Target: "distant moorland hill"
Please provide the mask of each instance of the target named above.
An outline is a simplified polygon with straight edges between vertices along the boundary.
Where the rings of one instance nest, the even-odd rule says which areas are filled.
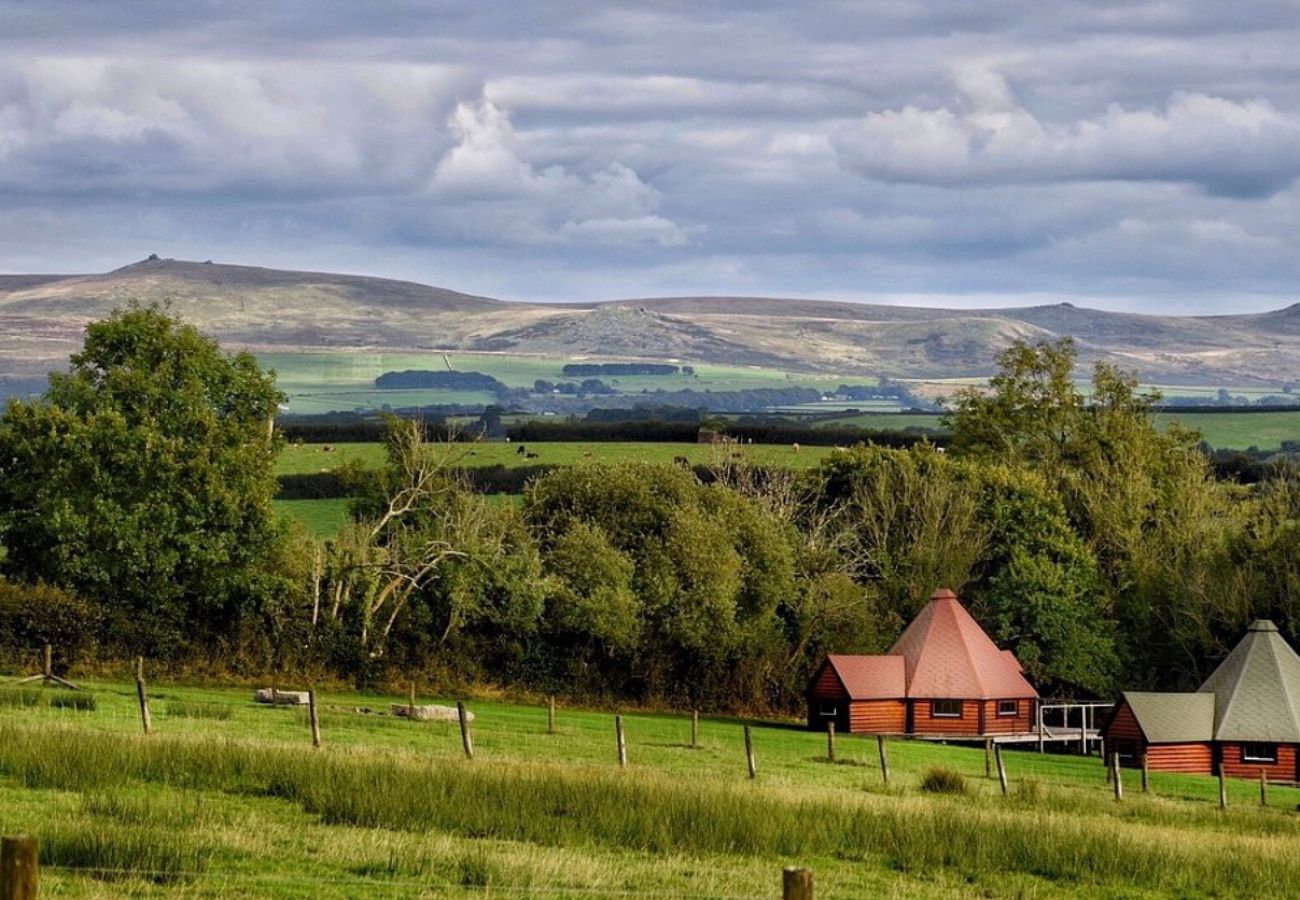
[[[701,362],[899,378],[936,379],[986,376],[992,372],[994,355],[1014,339],[1076,338],[1083,364],[1102,358],[1139,371],[1144,381],[1175,385],[1285,385],[1300,382],[1300,304],[1264,314],[1205,317],[1136,315],[1060,305],[1017,308],[958,310],[757,297],[687,297],[631,299],[589,304],[546,304],[509,302],[408,282],[362,276],[288,271],[152,257],[101,275],[0,275],[0,379],[33,378],[60,364],[80,345],[82,326],[129,299],[170,302],[174,311],[226,345],[264,351],[371,349],[498,352],[558,358]]]

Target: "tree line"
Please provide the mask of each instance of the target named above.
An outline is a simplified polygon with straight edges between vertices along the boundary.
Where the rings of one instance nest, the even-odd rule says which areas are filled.
[[[249,672],[312,670],[371,684],[420,672],[447,682],[483,682],[574,695],[753,709],[795,709],[808,675],[827,652],[878,652],[886,649],[936,586],[954,587],[997,643],[1013,650],[1044,694],[1109,695],[1116,689],[1193,686],[1215,665],[1253,617],[1273,617],[1293,639],[1300,616],[1300,481],[1287,473],[1252,488],[1216,481],[1194,433],[1154,427],[1149,396],[1128,373],[1098,365],[1088,401],[1075,388],[1072,344],[1012,345],[987,391],[966,390],[954,399],[950,447],[861,445],[834,453],[807,473],[756,469],[734,454],[703,473],[672,465],[582,465],[537,475],[516,504],[495,503],[473,491],[460,470],[469,445],[440,440],[417,422],[389,420],[384,468],[353,473],[351,519],[340,534],[320,542],[272,512],[272,463],[283,439],[267,426],[280,398],[272,377],[156,308],[129,307],[88,328],[85,347],[39,400],[10,402],[0,422],[0,637],[13,653],[52,639],[70,650],[107,657],[142,654],[178,665],[215,663]]]

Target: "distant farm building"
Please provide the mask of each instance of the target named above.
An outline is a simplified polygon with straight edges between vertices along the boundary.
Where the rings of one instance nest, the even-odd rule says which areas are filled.
[[[812,678],[807,691],[809,729],[825,730],[828,722],[834,722],[837,732],[893,733],[960,738],[1027,733],[1035,728],[1038,696],[1012,652],[1000,650],[967,612],[953,592],[943,588],[936,593],[885,655],[830,655]]]
[[[1242,640],[1195,693],[1124,692],[1102,731],[1108,746],[1126,765],[1139,765],[1145,753],[1149,769],[1198,774],[1217,774],[1221,769],[1226,776],[1257,778],[1262,770],[1270,780],[1300,781],[1296,747],[1300,747],[1300,659],[1271,621],[1261,620],[1252,623]]]

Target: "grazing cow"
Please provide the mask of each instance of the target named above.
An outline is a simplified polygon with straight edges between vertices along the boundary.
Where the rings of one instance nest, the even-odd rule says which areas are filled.
[[[526,446],[521,444],[517,446],[516,453],[518,455],[523,455],[527,453],[527,449]]]
[[[322,448],[322,452],[333,452],[335,448],[331,445],[326,444]]]
[[[800,446],[797,442],[792,445],[793,452],[797,454],[800,452]]]
[[[535,452],[530,451],[525,454],[525,459],[535,459],[539,458],[539,454]]]

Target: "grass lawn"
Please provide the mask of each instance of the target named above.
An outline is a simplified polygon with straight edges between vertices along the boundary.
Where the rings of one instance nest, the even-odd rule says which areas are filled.
[[[319,697],[324,748],[312,751],[304,709],[256,707],[248,690],[152,685],[154,736],[140,736],[133,684],[92,682],[95,710],[0,704],[0,833],[33,832],[45,847],[44,887],[51,896],[101,897],[182,892],[194,896],[415,896],[465,892],[503,896],[777,896],[782,865],[813,867],[820,897],[1017,895],[1022,896],[1282,896],[1300,891],[1300,792],[1274,787],[1269,810],[1259,808],[1257,784],[1233,781],[1227,812],[1216,809],[1213,779],[1154,774],[1152,795],[1142,796],[1130,771],[1125,803],[1112,800],[1097,758],[1008,751],[1009,797],[985,776],[982,749],[889,741],[891,783],[882,784],[874,740],[840,736],[836,765],[825,761],[825,737],[786,723],[757,723],[753,730],[759,777],[747,779],[740,720],[703,717],[699,749],[691,749],[685,715],[626,714],[629,768],[617,768],[612,713],[558,709],[557,734],[547,734],[543,707],[472,700],[475,760],[465,760],[455,723],[413,723],[378,713],[403,697],[324,691]],[[923,793],[921,777],[936,764],[963,773],[969,793],[952,797]]]

